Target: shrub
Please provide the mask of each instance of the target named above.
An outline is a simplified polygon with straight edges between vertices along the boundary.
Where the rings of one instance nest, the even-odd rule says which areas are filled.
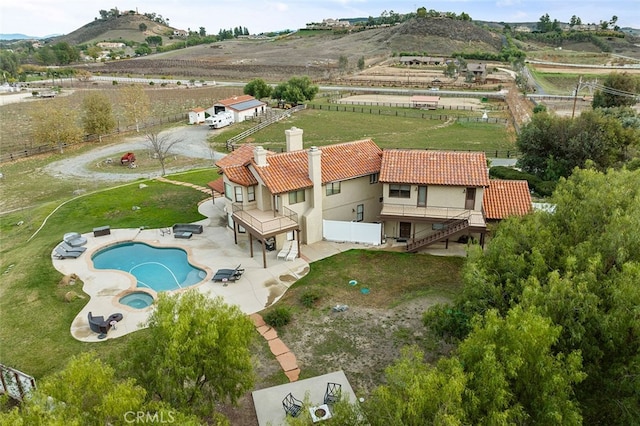
[[[280,327],[286,325],[290,322],[292,314],[290,308],[285,306],[277,307],[265,314],[263,318],[267,324],[273,327]]]
[[[304,307],[310,308],[314,305],[316,301],[320,299],[321,297],[320,293],[315,289],[308,289],[301,295],[300,300]]]
[[[431,330],[432,332],[448,341],[454,341],[464,339],[470,331],[471,328],[469,316],[462,311],[447,304],[440,304],[432,307],[423,313],[423,324]]]

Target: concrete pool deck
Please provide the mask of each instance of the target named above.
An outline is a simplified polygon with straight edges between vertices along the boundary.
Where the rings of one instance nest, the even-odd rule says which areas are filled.
[[[239,235],[237,246],[234,242],[233,231],[228,228],[222,206],[214,203],[210,199],[199,206],[199,212],[208,218],[194,223],[203,225],[203,234],[195,234],[189,239],[179,239],[158,229],[111,229],[111,234],[96,237],[91,233],[82,234],[87,238],[86,252],[77,258],[59,259],[52,254],[53,266],[64,275],[76,274],[83,283],[83,290],[90,298],[72,322],[70,330],[73,337],[83,342],[98,342],[119,337],[142,328],[153,308],[137,309],[120,304],[118,300],[123,296],[137,289],[135,279],[126,272],[94,269],[91,257],[97,251],[105,247],[122,242],[142,242],[159,247],[178,247],[187,251],[190,263],[206,271],[206,278],[200,283],[190,287],[204,294],[222,297],[226,303],[237,305],[246,315],[259,312],[277,301],[293,283],[308,273],[310,262],[327,257],[352,248],[368,248],[360,244],[321,242],[307,246],[302,246],[301,257],[291,261],[277,259],[277,251],[266,252],[268,268],[263,268],[261,248],[254,240],[254,257],[250,258],[248,236]],[[114,313],[123,313],[123,319],[107,333],[106,339],[98,339],[98,334],[90,330],[88,320],[89,311],[92,315],[107,317]],[[245,271],[240,280],[226,284],[210,281],[215,271],[221,268],[234,268],[240,264]],[[144,289],[155,296],[155,292]]]

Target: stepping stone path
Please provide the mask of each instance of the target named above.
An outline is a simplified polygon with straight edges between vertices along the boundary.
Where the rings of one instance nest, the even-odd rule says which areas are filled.
[[[198,185],[186,182],[177,181],[168,179],[164,177],[157,177],[156,180],[162,182],[177,185],[190,187],[197,190],[207,194],[211,195],[212,192],[210,188],[205,187]]]
[[[250,319],[253,321],[254,325],[261,336],[267,340],[270,349],[282,368],[285,374],[291,382],[298,381],[300,370],[298,366],[296,357],[282,341],[278,336],[276,330],[266,324],[264,320],[260,314],[255,313],[250,315]]]
[[[284,372],[291,382],[297,381],[299,377],[300,372],[295,355],[288,348],[277,335],[277,331],[268,325],[266,323],[260,314],[255,313],[250,315],[250,319],[253,321],[254,325],[261,336],[267,340],[270,349],[272,353],[276,358]],[[189,183],[171,180],[163,177],[157,177],[156,180],[167,183],[191,187],[202,192],[211,195],[211,189],[209,188]]]

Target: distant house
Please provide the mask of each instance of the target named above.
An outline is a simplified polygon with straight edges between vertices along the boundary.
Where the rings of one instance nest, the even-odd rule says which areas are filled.
[[[95,45],[103,49],[120,49],[126,47],[126,44],[121,42],[100,42]]]
[[[187,37],[188,35],[188,31],[184,30],[179,30],[177,29],[173,31],[173,35],[179,37]]]
[[[203,108],[195,108],[188,112],[189,120],[189,124],[200,124],[205,122],[205,109]]]
[[[330,18],[326,19],[323,19],[322,23],[306,23],[306,29],[329,29],[344,28],[348,28],[352,26],[349,21],[342,20]]]
[[[477,82],[485,82],[487,75],[487,71],[486,64],[480,63],[467,63],[466,71],[467,75],[471,74],[473,76],[473,80]]]
[[[232,112],[234,116],[234,122],[238,123],[250,118],[258,116],[265,113],[267,104],[257,99],[250,95],[242,95],[220,100],[214,104],[214,106],[205,111],[210,115],[217,115],[219,112],[228,111]]]
[[[441,57],[417,56],[401,56],[399,60],[400,64],[405,65],[445,65],[446,63],[445,58]]]

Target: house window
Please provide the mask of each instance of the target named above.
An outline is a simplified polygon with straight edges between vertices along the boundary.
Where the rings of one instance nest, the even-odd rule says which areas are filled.
[[[389,197],[392,198],[410,198],[410,193],[411,187],[410,185],[394,184],[390,184],[389,187]]]
[[[224,183],[224,187],[225,195],[226,198],[232,201],[233,200],[232,195],[232,188],[230,184],[228,183]]]
[[[364,219],[364,204],[358,204],[356,210],[356,221],[358,222],[362,222]]]
[[[427,203],[427,187],[425,186],[418,186],[418,197],[417,206],[420,207],[426,207]]]
[[[247,188],[248,196],[248,202],[255,201],[255,186],[250,186]]]
[[[339,194],[341,190],[340,182],[333,182],[331,183],[327,183],[326,186],[326,195],[328,196],[336,194]]]
[[[374,184],[378,183],[379,179],[379,173],[374,173],[370,175],[370,184]]]
[[[434,230],[436,231],[445,229],[445,225],[442,223],[433,223],[432,226],[432,230]]]
[[[239,186],[236,186],[234,187],[235,191],[235,201],[238,202],[242,202],[243,200],[243,192],[242,190],[243,188]]]
[[[295,191],[289,192],[289,203],[290,205],[302,202],[306,201],[305,200],[305,191],[303,190],[297,190],[299,191]]]

